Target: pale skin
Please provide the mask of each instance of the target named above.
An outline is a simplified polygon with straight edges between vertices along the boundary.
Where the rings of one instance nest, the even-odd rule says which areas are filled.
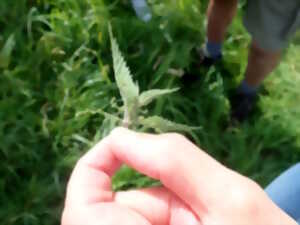
[[[69,181],[61,225],[68,225],[152,225],[267,225],[298,225],[293,220],[275,205],[255,182],[225,167],[182,136],[177,134],[171,134],[153,135],[135,132],[122,128],[117,128],[107,137],[100,142],[78,161]],[[160,180],[163,185],[162,187],[151,188],[114,193],[111,188],[111,177],[123,163],[150,177]]]
[[[252,41],[248,59],[248,63],[245,75],[245,79],[248,84],[255,87],[259,86],[262,82],[276,67],[279,64],[281,56],[281,50],[273,50],[267,51],[263,49],[263,46],[258,46],[254,39]],[[210,0],[207,12],[208,21],[207,32],[207,37],[209,41],[217,43],[223,43],[227,29],[236,13],[238,2],[238,0]]]

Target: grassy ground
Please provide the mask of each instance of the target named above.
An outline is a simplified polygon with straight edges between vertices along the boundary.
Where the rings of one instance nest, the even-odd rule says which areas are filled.
[[[111,53],[106,23],[111,22],[117,39],[136,80],[142,89],[182,87],[179,92],[160,99],[148,108],[150,115],[162,115],[174,121],[194,126],[202,126],[201,130],[194,132],[188,136],[201,147],[228,166],[254,179],[263,185],[267,183],[283,170],[300,159],[300,65],[300,50],[296,38],[290,46],[280,66],[265,83],[257,108],[252,118],[240,125],[233,127],[229,124],[229,105],[227,96],[242,78],[247,60],[247,48],[250,38],[242,26],[241,19],[242,9],[230,29],[224,48],[225,59],[223,63],[207,71],[192,69],[193,58],[190,53],[193,48],[201,45],[204,38],[205,10],[206,2],[195,0],[166,1],[151,0],[155,18],[150,24],[144,24],[136,19],[128,1],[82,0],[1,0],[0,5],[0,97],[0,220],[4,225],[17,224],[31,225],[40,224],[58,224],[64,197],[65,185],[71,170],[78,158],[95,143],[108,133],[115,126],[115,122],[97,114],[91,114],[76,116],[80,111],[101,109],[114,114],[120,103],[120,97],[113,77]],[[115,188],[149,185],[149,180],[125,168],[115,179]],[[192,71],[196,79],[192,83],[176,76],[182,69]]]

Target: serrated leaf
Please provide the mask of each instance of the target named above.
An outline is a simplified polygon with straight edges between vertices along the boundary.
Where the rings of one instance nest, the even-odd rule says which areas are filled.
[[[114,73],[115,75],[117,85],[120,91],[121,96],[125,106],[125,119],[130,120],[126,122],[132,123],[131,122],[137,118],[138,104],[139,90],[138,85],[136,85],[133,81],[132,76],[128,67],[119,49],[119,47],[116,40],[113,36],[111,27],[109,24],[109,31],[111,43],[113,60]]]
[[[100,109],[96,109],[98,110],[88,110],[80,111],[75,114],[75,117],[79,117],[83,115],[92,115],[99,114],[105,116],[107,118],[109,118],[117,121],[121,121],[121,119],[119,117],[115,116],[112,114],[106,112]]]
[[[9,66],[11,59],[11,54],[15,46],[15,40],[14,33],[13,35],[12,33],[6,41],[0,53],[0,68],[7,68]]]
[[[156,132],[161,133],[172,131],[182,131],[189,132],[193,130],[200,129],[200,127],[192,127],[185,125],[176,123],[158,116],[155,116],[146,118],[140,120],[141,124],[149,128],[151,128],[155,130]]]
[[[169,94],[175,92],[179,90],[179,88],[176,88],[172,89],[155,89],[143,92],[139,97],[139,105],[141,106],[145,106],[149,104],[155,99],[163,95]]]

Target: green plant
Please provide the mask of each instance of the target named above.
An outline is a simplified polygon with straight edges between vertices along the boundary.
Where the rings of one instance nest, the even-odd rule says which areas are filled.
[[[283,170],[300,160],[299,88],[300,84],[300,50],[297,42],[291,43],[280,66],[264,83],[264,91],[259,100],[258,109],[251,120],[233,128],[229,123],[229,112],[230,108],[227,98],[228,93],[242,78],[247,60],[247,48],[250,38],[243,26],[241,18],[243,13],[240,7],[237,17],[229,30],[224,47],[225,62],[208,71],[192,68],[192,62],[198,60],[190,55],[191,49],[200,46],[205,37],[205,20],[206,0],[154,0],[148,1],[153,10],[153,20],[146,24],[136,18],[128,0],[117,1],[101,0],[0,0],[0,7],[0,199],[0,216],[1,224],[10,225],[56,225],[60,223],[61,209],[63,205],[66,184],[73,167],[82,154],[110,132],[115,127],[123,124],[125,105],[114,77],[109,36],[107,30],[107,25],[110,21],[114,28],[114,33],[127,64],[134,72],[131,79],[139,83],[139,98],[142,97],[141,90],[164,89],[172,90],[179,86],[179,91],[157,98],[149,104],[140,106],[136,112],[132,112],[135,118],[128,126],[139,131],[156,132],[140,122],[157,115],[177,124],[186,124],[202,128],[184,133],[199,146],[226,165],[254,179],[262,185],[266,185]],[[115,189],[123,189],[156,185],[157,183],[127,168],[123,168],[114,178],[113,185]],[[190,66],[196,79],[190,84],[186,84],[179,75]],[[159,127],[161,121],[153,119],[154,126],[160,132],[173,129]],[[144,99],[149,98],[144,94]]]
[[[178,90],[178,88],[168,89],[156,89],[150,90],[140,93],[138,84],[134,83],[131,73],[119,49],[116,39],[113,37],[111,25],[109,25],[109,33],[111,42],[111,46],[113,59],[113,65],[116,83],[118,87],[124,104],[116,115],[123,114],[123,119],[108,113],[106,113],[101,110],[96,111],[105,116],[116,121],[122,121],[122,126],[131,128],[136,129],[143,127],[140,129],[153,129],[157,132],[178,131],[182,131],[189,132],[195,129],[197,129],[200,127],[192,127],[172,122],[159,116],[144,117],[147,111],[143,108],[159,97],[168,94],[172,93]],[[91,113],[88,111],[83,111],[76,115]]]

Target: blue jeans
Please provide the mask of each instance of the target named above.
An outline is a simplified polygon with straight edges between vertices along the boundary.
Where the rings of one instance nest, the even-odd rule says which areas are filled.
[[[283,173],[270,184],[266,188],[265,190],[268,195],[273,201],[275,203],[283,210],[298,222],[299,225],[300,225],[300,162]]]

